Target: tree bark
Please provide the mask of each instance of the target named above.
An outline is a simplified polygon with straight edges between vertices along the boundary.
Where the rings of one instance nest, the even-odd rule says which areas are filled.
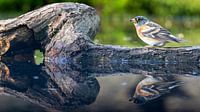
[[[99,23],[99,18],[96,12],[93,8],[83,4],[73,3],[55,3],[57,4],[52,4],[30,12],[13,19],[3,20],[0,21],[0,37],[6,39],[11,40],[11,46],[10,53],[14,54],[18,51],[20,53],[30,51],[36,49],[40,49],[43,51],[47,51],[47,54],[49,54],[51,48],[54,52],[59,52],[62,48],[67,47],[71,44],[76,42],[76,40],[83,41],[88,41],[95,36]],[[76,49],[74,45],[74,49]]]

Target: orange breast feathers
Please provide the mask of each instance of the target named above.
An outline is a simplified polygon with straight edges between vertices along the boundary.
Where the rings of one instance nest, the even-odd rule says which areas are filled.
[[[148,26],[144,25],[142,26],[136,27],[137,32],[138,36],[143,37],[142,32],[144,32],[147,28],[148,30]]]
[[[145,41],[150,42],[156,42],[154,43],[161,41],[157,38],[158,39],[146,37],[141,33],[147,31],[148,28],[149,30],[149,26],[144,25],[136,28],[137,29],[137,33],[140,38],[144,41],[147,42]],[[155,32],[158,32],[159,30],[160,29],[154,31],[151,33]]]
[[[144,25],[137,28],[138,33],[142,34],[140,33],[143,32],[148,29],[149,29],[149,26]]]
[[[141,85],[138,85],[136,88],[136,93],[141,96],[145,97],[147,96],[154,95],[152,93],[145,91],[141,89]]]

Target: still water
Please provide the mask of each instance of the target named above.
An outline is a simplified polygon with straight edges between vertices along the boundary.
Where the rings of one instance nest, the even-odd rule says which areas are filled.
[[[80,112],[145,112],[150,111],[154,112],[159,111],[159,112],[190,111],[199,111],[200,99],[200,88],[199,67],[199,63],[178,63],[171,65],[165,63],[157,64],[151,64],[140,66],[134,66],[134,62],[115,62],[115,64],[103,62],[96,65],[92,64],[88,64],[88,66],[81,67],[60,63],[56,63],[44,62],[38,65],[35,64],[35,62],[30,60],[26,61],[21,61],[13,59],[9,59],[10,61],[1,62],[1,70],[0,93],[1,93],[0,100],[0,111],[4,111],[8,112],[15,111],[26,111],[30,112],[51,111]]]

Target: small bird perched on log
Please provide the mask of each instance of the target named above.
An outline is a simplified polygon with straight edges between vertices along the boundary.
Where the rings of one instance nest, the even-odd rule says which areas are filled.
[[[182,85],[183,85],[183,82],[175,80],[170,80],[165,77],[159,77],[147,76],[146,78],[139,82],[137,86],[136,87],[134,94],[129,100],[130,101],[131,101],[137,104],[143,104],[147,102],[148,101],[153,100],[163,95],[168,93],[173,89]]]
[[[148,44],[148,45],[153,46],[161,47],[165,45],[165,43],[170,42],[175,42],[180,43],[178,42],[183,42],[183,40],[179,38],[178,38],[173,35],[167,30],[158,24],[154,22],[150,21],[150,20],[143,16],[137,16],[135,17],[131,19],[130,18],[130,22],[133,22],[136,29],[137,34],[141,40]]]

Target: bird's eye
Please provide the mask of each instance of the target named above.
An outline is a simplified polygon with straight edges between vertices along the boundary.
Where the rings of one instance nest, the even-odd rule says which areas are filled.
[[[142,18],[138,18],[138,21],[142,21],[143,19]]]
[[[137,23],[141,21],[143,20],[141,18],[137,18]]]

